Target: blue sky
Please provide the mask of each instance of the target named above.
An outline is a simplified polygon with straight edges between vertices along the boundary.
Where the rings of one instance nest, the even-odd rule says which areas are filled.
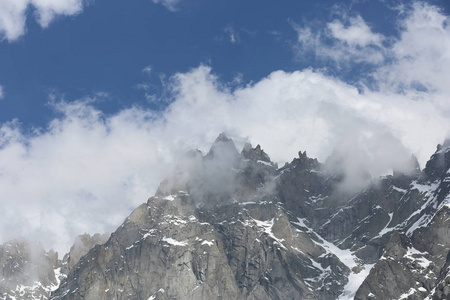
[[[66,18],[58,18],[48,29],[43,29],[29,16],[27,33],[14,41],[4,41],[0,46],[1,81],[5,93],[0,118],[4,122],[18,117],[24,123],[43,125],[51,118],[51,109],[46,105],[49,93],[54,93],[72,100],[98,92],[106,92],[110,97],[98,106],[107,111],[112,112],[135,103],[147,105],[143,91],[136,88],[137,84],[144,83],[152,86],[152,92],[160,92],[160,75],[170,76],[177,72],[184,72],[203,63],[211,65],[223,80],[232,80],[238,73],[242,73],[247,81],[260,79],[274,70],[281,69],[291,70],[301,65],[294,61],[289,43],[295,36],[295,32],[288,22],[289,18],[301,19],[303,10],[308,10],[311,18],[315,13],[328,14],[327,3],[313,4],[314,10],[300,2],[290,1],[289,5],[279,5],[272,1],[191,1],[178,3],[176,12],[171,12],[164,7],[147,0],[139,0],[124,4],[124,1],[96,1],[85,7],[82,13]],[[151,75],[141,72],[147,65],[152,67]],[[237,38],[234,44],[230,41],[231,30]],[[283,36],[271,35],[270,31],[279,33]]]
[[[126,4],[122,1],[104,1],[99,0],[84,4],[83,9],[68,17],[57,16],[47,28],[42,28],[33,17],[33,5],[28,8],[25,34],[11,40],[4,39],[0,46],[0,83],[5,94],[1,104],[0,123],[17,118],[26,126],[43,126],[53,118],[53,110],[48,106],[49,94],[71,101],[100,92],[107,93],[108,97],[96,105],[106,112],[112,113],[134,104],[149,106],[142,89],[137,88],[138,84],[149,84],[151,93],[161,93],[160,75],[168,77],[178,72],[184,72],[201,64],[210,65],[223,81],[231,81],[240,73],[245,82],[257,81],[276,70],[294,71],[310,66],[330,68],[329,64],[315,61],[312,56],[302,59],[296,57],[292,47],[297,38],[292,23],[320,26],[318,22],[331,21],[342,12],[362,15],[377,33],[397,34],[395,21],[399,11],[388,8],[386,3],[378,1],[345,2],[339,1],[239,1],[180,1],[175,7],[176,11],[171,11],[161,4],[156,4],[149,0],[132,1]],[[341,71],[336,76],[352,76],[352,72]],[[141,72],[147,65],[152,67],[151,74]]]
[[[234,138],[238,147],[247,141],[261,145],[272,158],[281,164],[292,159],[300,149],[323,161],[334,151],[341,155],[346,174],[353,180],[359,169],[364,168],[374,177],[408,167],[405,158],[414,153],[423,167],[439,142],[449,136],[450,120],[450,9],[449,1],[260,1],[152,0],[121,1],[111,0],[0,0],[0,192],[0,207],[5,216],[0,222],[0,242],[18,236],[37,236],[47,246],[63,251],[78,233],[112,231],[133,208],[153,194],[162,178],[171,172],[179,156],[188,149],[197,148],[205,152],[219,133],[224,131]]]

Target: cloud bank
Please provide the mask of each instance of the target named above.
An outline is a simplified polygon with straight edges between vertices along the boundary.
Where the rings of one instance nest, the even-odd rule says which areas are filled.
[[[16,40],[26,32],[26,21],[30,11],[32,11],[38,24],[43,28],[48,27],[51,22],[58,16],[68,16],[77,14],[81,12],[83,8],[83,0],[0,0],[0,37],[11,42]]]
[[[83,99],[72,102],[60,102],[52,105],[61,114],[45,128],[40,128],[29,134],[16,120],[0,126],[0,208],[3,217],[0,221],[0,241],[20,235],[42,240],[45,246],[63,252],[67,250],[76,234],[111,231],[117,227],[133,208],[144,201],[155,192],[160,181],[168,174],[185,151],[197,148],[206,153],[219,133],[226,132],[241,147],[245,141],[261,145],[274,161],[281,163],[292,160],[299,150],[306,150],[308,155],[324,161],[335,149],[349,167],[346,173],[365,169],[373,176],[384,174],[394,168],[402,168],[411,153],[415,153],[422,166],[447,135],[450,127],[450,114],[447,103],[449,92],[444,78],[450,78],[448,57],[444,50],[448,48],[450,36],[447,17],[435,7],[417,3],[399,23],[401,32],[398,38],[389,45],[384,44],[385,37],[373,32],[362,18],[335,21],[324,25],[324,30],[330,30],[343,48],[344,55],[334,56],[345,64],[348,51],[361,51],[360,56],[373,54],[362,50],[370,46],[381,55],[383,63],[367,58],[377,66],[369,77],[377,88],[358,88],[322,71],[307,69],[294,72],[275,71],[259,82],[236,87],[234,83],[223,83],[208,66],[202,65],[188,72],[175,74],[167,84],[165,96],[170,103],[164,111],[156,112],[140,107],[132,107],[108,116],[95,108],[95,99]],[[411,69],[405,69],[407,60]]]

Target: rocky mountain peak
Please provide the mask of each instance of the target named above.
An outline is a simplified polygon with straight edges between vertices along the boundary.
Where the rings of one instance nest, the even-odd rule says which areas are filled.
[[[413,154],[411,154],[411,156],[410,161],[413,169],[415,173],[420,173],[421,170],[420,167],[419,163],[416,156]]]
[[[270,157],[264,152],[259,144],[254,148],[253,149],[251,143],[246,143],[243,148],[242,152],[241,153],[244,158],[256,161],[260,161],[264,162],[271,163]]]
[[[239,159],[239,154],[234,143],[232,139],[228,138],[225,133],[221,133],[216,139],[209,152],[205,157],[205,159],[208,159],[228,163],[234,163]]]
[[[189,185],[191,181],[199,176],[198,174],[201,174],[203,168],[204,158],[202,153],[198,150],[190,150],[182,157],[176,166],[174,171],[160,183],[160,184],[155,195],[161,197],[170,195],[175,194],[179,191],[185,191],[189,189]]]
[[[416,156],[412,153],[411,156],[409,160],[406,165],[406,167],[401,170],[393,169],[393,176],[399,178],[397,177],[408,176],[412,176],[416,178],[421,175],[421,171],[419,163]]]
[[[109,234],[101,234],[103,235],[97,233],[91,236],[91,235],[86,233],[76,237],[73,245],[70,249],[69,253],[66,254],[63,259],[63,263],[69,270],[73,268],[73,266],[77,264],[81,257],[87,254],[88,251],[98,244],[103,244],[109,238]]]
[[[222,142],[226,143],[231,142],[233,142],[232,139],[227,136],[225,132],[221,132],[223,133],[220,133],[218,137],[216,139],[214,143]]]
[[[298,154],[298,158],[295,158],[290,165],[292,167],[294,166],[303,170],[318,170],[323,167],[321,165],[316,158],[309,158],[306,152],[307,151],[299,151]]]
[[[431,156],[430,160],[426,163],[426,167],[425,167],[423,176],[422,177],[423,180],[427,180],[431,182],[435,181],[439,179],[443,179],[450,167],[450,140],[447,139],[443,145],[439,144],[435,153]]]
[[[240,299],[244,300],[295,299],[322,300],[426,299],[441,300],[449,298],[450,240],[450,179],[441,173],[434,181],[418,180],[416,176],[384,176],[349,195],[339,191],[342,180],[339,175],[328,170],[314,158],[309,158],[305,151],[281,169],[275,167],[259,145],[254,148],[248,143],[239,155],[232,140],[221,134],[205,157],[198,151],[190,152],[160,186],[156,195],[138,207],[110,237],[106,242],[96,245],[71,267],[66,278],[52,295],[52,300],[163,299]],[[434,161],[446,155],[444,147],[440,147],[427,165],[430,170],[439,165]],[[341,163],[336,155],[330,162]],[[429,176],[423,170],[421,176]]]

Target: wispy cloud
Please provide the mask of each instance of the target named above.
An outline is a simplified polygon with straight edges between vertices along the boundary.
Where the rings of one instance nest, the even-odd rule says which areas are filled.
[[[4,97],[4,90],[2,85],[0,85],[0,99],[3,99]]]
[[[141,71],[142,73],[149,74],[152,72],[152,66],[148,66],[144,67]]]
[[[152,2],[156,4],[160,4],[167,8],[170,11],[174,12],[178,10],[178,5],[181,0],[151,0]]]
[[[384,50],[382,46],[383,36],[372,32],[370,28],[365,22],[360,15],[343,20],[335,20],[318,28],[314,28],[307,25],[301,25],[291,22],[293,27],[297,33],[297,42],[294,47],[298,59],[303,60],[308,60],[312,54],[315,59],[334,62],[339,68],[348,64],[363,63],[375,64],[382,63],[384,59]]]
[[[137,84],[136,83],[135,88],[139,90],[143,90],[145,91],[149,90],[150,87],[149,84],[143,83],[139,83],[141,84]]]
[[[239,33],[236,32],[234,28],[231,24],[229,24],[224,28],[224,32],[228,35],[228,40],[229,38],[230,43],[235,44],[240,42],[240,37]]]
[[[379,46],[380,48],[383,37],[379,34],[376,34],[372,32],[370,28],[365,22],[360,15],[349,19],[347,25],[345,25],[339,20],[335,20],[332,22],[327,24],[328,29],[330,30],[331,34],[334,38],[343,42],[353,47],[366,47],[370,45]]]
[[[24,35],[26,31],[26,21],[29,14],[33,12],[37,22],[42,28],[46,28],[54,20],[56,16],[66,16],[78,14],[83,10],[83,0],[0,0],[0,37],[9,41],[17,40],[20,36]]]
[[[272,30],[267,31],[268,34],[274,36],[279,37],[277,36],[281,36],[284,34],[280,31]]]

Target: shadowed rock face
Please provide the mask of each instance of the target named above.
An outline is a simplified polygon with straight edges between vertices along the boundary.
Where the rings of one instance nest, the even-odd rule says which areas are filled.
[[[349,183],[340,172],[331,172],[316,160],[308,157],[305,152],[299,152],[299,157],[279,170],[260,146],[254,148],[247,144],[240,154],[230,139],[221,134],[205,157],[198,151],[189,152],[181,161],[174,174],[162,182],[155,196],[137,208],[111,236],[106,242],[96,246],[71,267],[67,277],[53,294],[51,299],[321,299],[448,299],[450,233],[447,167],[445,156],[449,147],[443,145],[433,157],[423,172],[417,169],[410,174],[398,173],[375,180],[361,192],[344,193],[340,186],[341,182]]]

